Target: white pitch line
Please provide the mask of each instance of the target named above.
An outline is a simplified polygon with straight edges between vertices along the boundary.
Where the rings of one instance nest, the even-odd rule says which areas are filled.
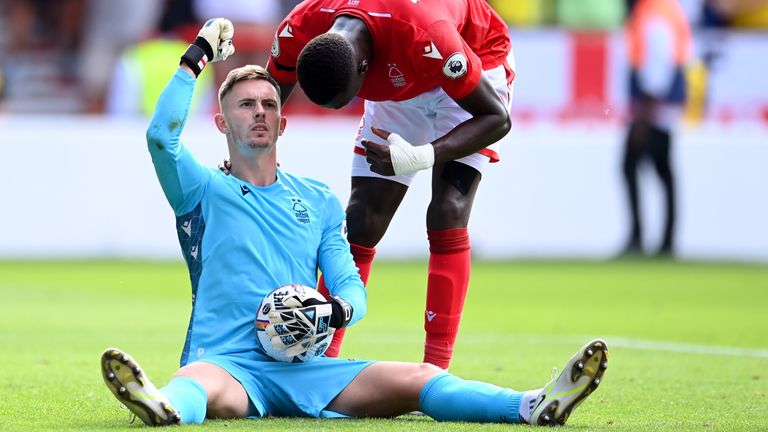
[[[621,337],[608,336],[602,337],[607,343],[609,348],[617,348],[704,355],[716,355],[768,359],[768,349],[758,349],[695,344],[646,340]],[[567,335],[547,337],[543,336],[508,335],[499,337],[477,336],[468,334],[464,335],[459,334],[459,343],[464,345],[507,344],[549,345],[553,344],[562,345],[582,345],[596,336],[583,336]],[[395,338],[376,338],[382,342],[400,343],[412,340],[421,340],[421,335],[414,334]]]
[[[743,357],[768,358],[768,350],[733,347],[702,345],[680,343],[629,339],[615,337],[617,338],[606,338],[609,347],[615,347],[644,350],[685,353],[692,354],[717,355]]]
[[[768,359],[768,350],[764,349],[757,349],[683,343],[647,340],[619,337],[608,336],[603,338],[610,348],[618,348],[665,352],[672,352],[688,354],[713,355],[759,358]],[[515,339],[522,340],[531,344],[538,344],[553,343],[562,344],[566,343],[579,345],[584,343],[593,337],[583,336],[564,335],[561,337],[520,337]]]

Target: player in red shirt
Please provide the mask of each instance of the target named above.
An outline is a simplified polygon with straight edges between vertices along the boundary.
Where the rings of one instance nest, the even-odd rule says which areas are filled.
[[[430,247],[425,323],[426,336],[424,360],[447,370],[451,359],[470,276],[470,243],[467,228],[473,201],[485,167],[499,159],[496,144],[510,129],[509,111],[514,73],[508,29],[502,19],[482,0],[307,0],[296,7],[278,27],[267,68],[280,85],[284,102],[298,81],[310,100],[321,106],[340,109],[356,96],[365,99],[365,110],[354,150],[351,194],[347,209],[348,239],[362,279],[367,281],[375,251],[416,172],[432,167],[432,199],[427,210],[427,231]],[[339,332],[327,354],[337,356],[343,333]],[[328,293],[321,278],[319,290]]]

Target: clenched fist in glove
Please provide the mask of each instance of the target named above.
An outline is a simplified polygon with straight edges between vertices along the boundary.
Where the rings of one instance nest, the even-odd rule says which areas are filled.
[[[346,326],[352,318],[352,309],[350,305],[338,296],[332,297],[331,301],[323,301],[308,293],[301,291],[295,291],[283,298],[281,307],[275,304],[275,308],[268,314],[269,323],[265,328],[265,333],[270,339],[274,347],[288,356],[299,356],[317,344],[332,336],[335,330]]]
[[[207,21],[200,30],[193,44],[190,45],[187,50],[181,58],[181,63],[185,64],[190,67],[197,77],[208,62],[215,62],[224,60],[235,52],[235,50],[232,40],[234,33],[234,26],[230,20],[223,18],[215,18]]]

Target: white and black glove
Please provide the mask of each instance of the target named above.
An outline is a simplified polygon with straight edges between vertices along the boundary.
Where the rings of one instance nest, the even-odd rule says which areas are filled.
[[[268,315],[269,323],[265,328],[265,332],[270,339],[274,347],[289,356],[296,356],[304,353],[318,343],[333,335],[335,330],[347,326],[352,318],[352,309],[351,305],[338,296],[333,296],[330,301],[324,302],[308,296],[303,296],[297,292],[283,299],[281,307],[273,309]]]
[[[234,26],[230,20],[223,18],[215,18],[207,21],[200,30],[194,42],[188,48],[181,58],[181,63],[185,64],[198,76],[208,62],[215,62],[224,60],[235,52],[235,50],[232,40],[234,33]]]

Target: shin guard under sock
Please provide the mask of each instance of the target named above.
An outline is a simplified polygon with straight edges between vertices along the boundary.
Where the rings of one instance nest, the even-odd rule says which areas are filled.
[[[205,420],[207,408],[208,397],[206,392],[198,382],[188,377],[181,376],[173,378],[166,386],[160,389],[160,392],[168,398],[171,406],[179,412],[182,424],[200,424]]]
[[[445,369],[449,367],[458,330],[469,280],[471,256],[469,237],[467,228],[458,228],[443,230],[427,230],[430,246],[430,257],[428,273],[427,296],[424,324],[426,335],[424,361]]]
[[[464,380],[448,373],[444,373],[434,377],[425,385],[421,392],[419,402],[421,411],[438,421],[520,423],[519,407],[523,393],[481,382]]]

